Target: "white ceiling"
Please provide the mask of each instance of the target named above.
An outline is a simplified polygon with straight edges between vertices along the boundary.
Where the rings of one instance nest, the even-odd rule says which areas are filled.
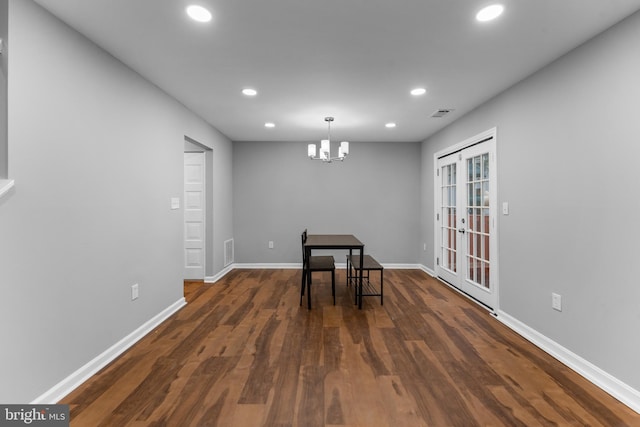
[[[364,141],[420,141],[640,8],[640,0],[496,0],[507,8],[498,20],[488,23],[475,22],[475,12],[492,1],[473,0],[35,0],[37,2],[187,106],[233,140],[266,141],[270,140],[313,141],[326,137],[325,116],[333,116],[332,137],[337,140]],[[194,3],[208,7],[214,18],[208,25],[191,21],[185,14],[186,5]],[[445,118],[430,118],[438,108],[456,109]],[[421,85],[429,91],[422,97],[412,97],[408,91]],[[245,86],[257,89],[259,94],[251,99],[240,93]],[[397,122],[397,128],[386,129],[386,122]],[[276,127],[268,130],[263,123],[274,122]]]

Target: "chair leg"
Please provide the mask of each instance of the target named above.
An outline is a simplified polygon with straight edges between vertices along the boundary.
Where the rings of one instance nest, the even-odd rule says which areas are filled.
[[[381,307],[383,304],[383,280],[384,282],[383,275],[383,271],[381,268],[380,273],[380,289]]]
[[[311,308],[311,293],[312,275],[310,271],[308,272],[307,283],[307,291],[308,307],[309,311]]]
[[[305,293],[306,281],[306,271],[303,267],[302,271],[301,284],[300,307],[302,304],[303,297]]]
[[[364,269],[359,272],[358,285],[358,308],[362,310],[363,296],[363,289],[364,273]]]

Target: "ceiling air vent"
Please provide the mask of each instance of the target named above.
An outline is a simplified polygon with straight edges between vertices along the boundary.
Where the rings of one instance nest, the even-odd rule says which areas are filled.
[[[433,118],[440,118],[444,117],[454,110],[455,109],[449,109],[443,108],[435,111],[431,116]]]

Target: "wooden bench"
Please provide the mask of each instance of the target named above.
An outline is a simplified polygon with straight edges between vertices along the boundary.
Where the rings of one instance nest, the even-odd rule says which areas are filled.
[[[362,298],[365,296],[379,296],[383,306],[383,266],[370,255],[364,255],[362,267],[362,283],[359,283],[360,269],[360,255],[347,255],[347,286],[354,284],[355,294],[355,304],[358,304],[360,309],[362,308]],[[370,280],[370,271],[380,271],[380,280],[378,286]]]

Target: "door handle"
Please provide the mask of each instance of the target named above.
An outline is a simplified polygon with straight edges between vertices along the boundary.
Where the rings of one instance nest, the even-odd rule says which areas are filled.
[[[458,230],[458,232],[463,234],[465,233],[465,229],[463,228],[462,228]]]

